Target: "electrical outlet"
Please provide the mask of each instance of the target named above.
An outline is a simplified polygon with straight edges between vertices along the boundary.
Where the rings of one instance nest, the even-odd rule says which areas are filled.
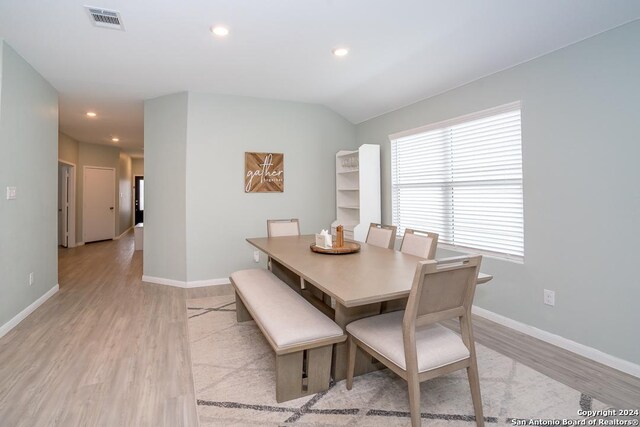
[[[259,263],[260,261],[260,252],[259,250],[255,250],[253,254],[254,261],[255,263]]]
[[[15,200],[17,197],[17,188],[15,187],[6,187],[6,199],[9,200]]]
[[[29,275],[29,286],[32,286],[34,283],[34,274],[32,271]]]
[[[545,289],[544,292],[544,304],[552,306],[556,305],[555,304],[555,292],[550,290]]]

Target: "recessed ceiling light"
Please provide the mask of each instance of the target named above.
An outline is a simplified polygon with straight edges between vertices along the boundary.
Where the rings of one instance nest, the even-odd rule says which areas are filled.
[[[115,142],[119,142],[119,138],[115,137],[111,139],[113,140],[111,141]]]
[[[332,53],[336,56],[341,57],[346,56],[349,52],[348,48],[340,47],[338,48],[334,48],[332,51]]]
[[[210,29],[213,34],[222,37],[227,36],[229,33],[229,29],[223,26],[214,26]]]
[[[98,115],[94,112],[89,111],[89,112],[86,113],[86,116],[91,117],[95,117]]]

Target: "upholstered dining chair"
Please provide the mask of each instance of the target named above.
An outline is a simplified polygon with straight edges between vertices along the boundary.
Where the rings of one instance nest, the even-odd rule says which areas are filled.
[[[397,227],[390,225],[384,225],[373,223],[371,223],[368,232],[366,239],[366,243],[385,248],[393,249],[394,247]]]
[[[477,426],[484,426],[479,380],[471,321],[471,309],[481,260],[481,256],[447,258],[443,260],[427,260],[418,262],[406,309],[357,320],[347,325],[348,345],[347,389],[352,390],[357,347],[361,348],[388,367],[408,383],[410,409],[412,426],[419,426],[421,422],[420,401],[420,382],[428,380],[464,368],[467,372]],[[460,321],[461,336],[437,323],[452,318],[456,318]]]
[[[267,220],[267,236],[272,237],[291,236],[300,235],[299,220],[294,218],[290,219],[271,219]],[[270,257],[268,257],[267,264],[270,271],[272,268],[272,261]]]
[[[400,249],[401,252],[427,259],[434,259],[437,247],[438,238],[439,236],[437,233],[420,231],[406,228],[404,234]]]
[[[437,247],[438,237],[438,233],[426,232],[406,228],[400,247],[400,251],[404,253],[420,257],[426,259],[434,259]],[[400,310],[404,310],[407,302],[407,298],[396,300],[386,301],[381,304],[381,313]]]
[[[268,237],[291,236],[300,234],[299,221],[298,219],[281,219],[277,220],[267,220],[267,227]]]
[[[275,219],[267,220],[267,236],[272,237],[293,236],[300,235],[300,231],[299,220],[295,218],[290,219]],[[289,274],[289,279],[285,281],[297,292],[302,294],[307,299],[312,292],[314,295],[318,294],[322,298],[321,291],[314,288],[309,289],[307,282],[302,277],[289,273],[285,274]],[[269,257],[267,260],[267,266],[270,271],[274,271],[274,269],[279,267],[274,266],[274,261]],[[280,269],[278,269],[282,275],[286,273]]]

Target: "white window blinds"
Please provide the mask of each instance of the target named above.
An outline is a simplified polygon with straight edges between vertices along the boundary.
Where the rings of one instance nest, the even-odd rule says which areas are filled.
[[[400,234],[407,228],[439,233],[439,242],[454,247],[520,260],[524,258],[521,129],[520,103],[516,103],[461,118],[390,136],[392,156],[392,216]]]

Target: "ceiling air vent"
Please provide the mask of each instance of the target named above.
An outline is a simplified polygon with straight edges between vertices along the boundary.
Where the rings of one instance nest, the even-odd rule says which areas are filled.
[[[124,27],[119,12],[90,6],[85,6],[86,9],[90,16],[92,22],[94,26],[100,27],[120,30],[124,30]]]

